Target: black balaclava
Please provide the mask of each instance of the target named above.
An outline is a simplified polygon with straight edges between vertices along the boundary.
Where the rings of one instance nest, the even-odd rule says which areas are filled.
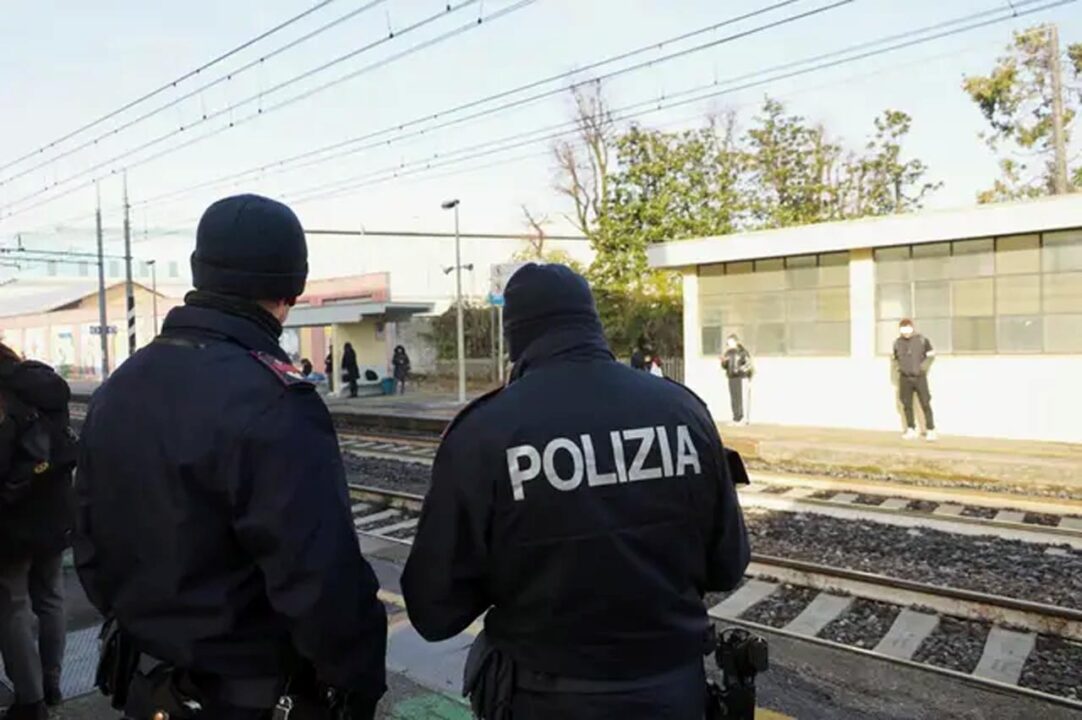
[[[567,328],[579,329],[586,336],[603,340],[602,327],[589,285],[583,277],[566,266],[558,264],[540,265],[529,262],[513,274],[505,289],[505,306],[503,326],[511,362],[518,361],[527,347],[546,334]]]

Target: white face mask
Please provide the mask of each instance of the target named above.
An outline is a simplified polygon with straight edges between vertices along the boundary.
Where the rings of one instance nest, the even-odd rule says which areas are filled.
[[[907,326],[900,329],[900,332],[902,336],[907,338],[912,336],[914,331],[912,327]]]

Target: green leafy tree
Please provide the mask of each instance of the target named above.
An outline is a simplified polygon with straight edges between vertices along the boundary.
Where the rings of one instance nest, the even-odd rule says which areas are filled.
[[[926,196],[941,187],[942,183],[934,183],[924,180],[929,168],[919,159],[902,160],[902,144],[911,129],[912,118],[904,112],[888,109],[874,120],[875,134],[866,144],[864,154],[851,154],[846,164],[838,193],[843,199],[843,214],[847,217],[892,214],[920,209]]]
[[[839,145],[828,140],[822,127],[808,124],[802,116],[786,114],[784,104],[768,97],[747,133],[746,144],[750,221],[753,226],[768,228],[807,224],[841,217],[841,206],[836,175],[840,170],[842,151]]]
[[[991,128],[980,135],[999,157],[1001,175],[992,186],[978,195],[979,202],[992,202],[1045,195],[1054,192],[1055,150],[1053,132],[1053,63],[1060,64],[1063,83],[1062,101],[1065,142],[1069,147],[1072,126],[1082,104],[1082,42],[1067,47],[1066,60],[1052,53],[1050,28],[1042,26],[1015,33],[1012,42],[988,75],[977,75],[964,78],[963,88],[979,108]],[[1082,164],[1068,171],[1076,187],[1082,187]]]

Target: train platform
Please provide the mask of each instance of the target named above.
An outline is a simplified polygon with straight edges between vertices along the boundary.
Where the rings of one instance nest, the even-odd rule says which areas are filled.
[[[887,480],[901,479],[932,484],[956,484],[1023,493],[1037,489],[1047,493],[1082,497],[1082,444],[1012,440],[941,435],[937,441],[902,440],[900,432],[891,432],[771,425],[733,425],[718,423],[723,440],[746,458],[752,466],[764,470]],[[461,407],[452,394],[422,394],[351,399],[329,398],[327,403],[340,425],[440,431]]]
[[[963,486],[1022,493],[1037,491],[1048,494],[1082,498],[1082,444],[996,439],[941,435],[937,441],[903,440],[898,432],[753,424],[745,426],[718,423],[723,440],[743,455],[754,468],[771,471]],[[368,430],[440,433],[462,407],[453,393],[419,392],[402,395],[362,397],[356,399],[327,396],[326,401],[341,430]],[[75,399],[85,401],[96,384],[72,382]]]
[[[937,441],[903,440],[900,433],[854,430],[753,424],[744,426],[720,425],[723,442],[741,453],[752,466],[782,471],[882,479],[903,479],[932,484],[958,484],[1023,493],[1037,489],[1053,494],[1082,495],[1082,444],[1012,440],[941,435]]]

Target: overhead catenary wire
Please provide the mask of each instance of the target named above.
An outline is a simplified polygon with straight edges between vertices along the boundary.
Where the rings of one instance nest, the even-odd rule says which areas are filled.
[[[359,189],[427,170],[515,149],[540,142],[555,140],[575,130],[555,132],[535,138],[523,139],[552,128],[548,127],[525,132],[451,152],[435,155],[427,159],[340,181],[340,186],[328,188],[324,193],[312,187],[299,192],[297,197],[287,195],[295,205],[351,193]],[[956,35],[1016,17],[1011,16],[980,21],[931,35],[903,41],[875,50],[824,62],[805,68],[731,87],[699,94],[689,98],[682,96],[714,87],[716,83],[698,87],[670,97],[667,102],[645,101],[613,111],[614,115],[636,106],[652,105],[647,110],[613,118],[616,122],[641,115],[682,106],[774,82],[799,76]],[[1072,3],[1078,0],[1058,0],[1040,6],[1018,11],[1019,17]],[[771,72],[827,57],[834,57],[846,51],[839,51],[792,63],[786,63],[761,72]],[[897,40],[907,34],[903,33],[876,41]],[[746,74],[720,84],[725,84],[747,78]],[[869,43],[854,45],[850,50],[867,47]],[[510,144],[484,149],[489,145],[511,142]],[[468,153],[465,157],[452,157],[463,152]],[[409,169],[419,165],[420,169]],[[952,20],[951,25],[959,24]]]
[[[311,158],[317,155],[361,142],[499,100],[560,80],[583,75],[599,68],[677,43],[803,1],[799,0],[785,0],[771,5],[717,22],[704,27],[611,56],[568,71],[555,74],[432,113],[427,113],[408,121],[396,123],[384,128],[330,144],[295,155],[207,181],[192,187],[145,199],[141,203],[146,204],[178,194],[234,180]],[[692,48],[691,52],[706,49],[732,40],[728,38]],[[645,65],[663,63],[674,57],[655,58]],[[446,126],[442,125],[426,129],[422,132],[429,132]],[[298,166],[307,167],[319,163],[313,162]],[[563,92],[568,88],[562,87],[556,92]]]
[[[375,139],[391,133],[514,95],[562,79],[573,77],[607,65],[757,16],[792,4],[799,0],[787,0],[758,10],[742,14],[703,28],[592,63],[582,68],[554,75],[434,113],[427,113],[419,117],[283,159],[142,200],[136,204],[142,206],[200,189],[289,166],[290,171],[321,164],[375,147],[380,147],[525,105],[566,92],[588,82],[599,82],[621,75],[651,67],[829,11],[856,1],[843,0],[744,31],[582,81],[505,103],[499,106],[449,120],[383,141],[374,142],[321,158],[315,156],[333,150]],[[296,163],[311,158],[310,162]]]
[[[624,74],[655,66],[666,61],[741,38],[837,7],[840,2],[722,38],[610,72],[593,78],[533,95],[384,140],[374,141],[377,137],[424,122],[429,119],[449,115],[463,108],[475,107],[492,98],[503,98],[527,88],[536,87],[556,79],[572,76],[575,72],[556,75],[436,113],[430,114],[330,145],[244,171],[224,176],[142,200],[138,204],[144,207],[186,195],[197,190],[238,181],[251,175],[263,175],[269,170],[276,170],[295,160],[308,158],[333,148],[341,148],[362,140],[374,140],[366,144],[289,167],[288,172],[332,161],[366,150],[391,144],[514,108],[571,90],[588,82],[603,82]],[[775,72],[854,53],[866,49],[994,16],[996,22],[1012,18],[1002,17],[1006,9],[994,8],[934,23],[910,30],[855,44],[842,49],[756,71],[726,80],[726,84],[754,78],[765,72]],[[714,28],[770,10],[792,3],[781,3],[754,13],[750,13],[715,24]],[[718,85],[720,80],[710,84],[696,87],[667,97],[671,99]],[[661,47],[676,40],[700,34],[702,29],[645,47]],[[623,59],[643,52],[641,48],[615,57]],[[1048,0],[1025,0],[1020,6],[1031,6]],[[614,57],[594,63],[591,68],[611,63]],[[1045,8],[1030,9],[1034,13]]]
[[[264,97],[356,57],[363,53],[376,48],[392,40],[422,28],[456,11],[477,3],[480,0],[464,0],[458,4],[428,16],[396,33],[391,31],[378,39],[279,83],[269,89],[256,93],[208,114],[186,125],[182,124],[176,129],[157,136],[136,146],[30,193],[8,203],[8,207],[15,206],[90,174],[158,145],[170,139],[255,102],[261,102]],[[256,116],[260,116],[291,103],[280,103],[273,108],[265,110],[261,106],[257,112],[241,121],[231,120],[218,131],[232,128]],[[125,170],[142,163],[126,164]],[[89,182],[97,182],[105,178],[99,177]],[[182,144],[180,148],[190,146],[191,142]],[[118,168],[113,168],[110,174],[116,174]],[[472,21],[466,28],[474,27]],[[218,133],[208,133],[207,137]],[[529,3],[535,0],[522,0]],[[81,189],[85,184],[76,189]]]
[[[320,0],[314,6],[295,15],[224,53],[217,56],[171,81],[166,83],[107,113],[73,130],[58,138],[0,166],[0,171],[10,168],[25,160],[47,151],[58,145],[127,111],[169,90],[271,36],[309,16],[337,0]]]
[[[307,91],[223,126],[181,144],[126,164],[122,167],[116,166],[106,173],[44,199],[8,212],[0,212],[0,219],[14,217],[91,186],[100,181],[123,170],[130,170],[231,129],[243,123],[293,104],[359,75],[398,60],[408,55],[447,40],[532,4],[538,0],[519,0],[513,4],[455,28],[389,57],[342,76],[311,90]],[[200,120],[191,125],[182,127],[79,172],[42,189],[11,202],[8,207],[15,206],[36,198],[54,188],[71,182],[163,142],[204,121]],[[456,9],[475,3],[479,0],[464,0]],[[397,39],[408,30],[418,27],[414,25],[393,35]],[[261,98],[265,92],[247,99],[248,102]],[[430,18],[443,17],[447,11],[443,11],[438,15]]]
[[[22,169],[17,173],[0,179],[0,187],[69,156],[96,145],[105,140],[133,127],[158,114],[221,84],[227,82],[277,56],[387,1],[388,0],[371,0],[365,4],[267,53],[252,61],[163,104],[157,106],[109,130],[27,168]],[[205,112],[202,119],[207,121],[208,117]]]

